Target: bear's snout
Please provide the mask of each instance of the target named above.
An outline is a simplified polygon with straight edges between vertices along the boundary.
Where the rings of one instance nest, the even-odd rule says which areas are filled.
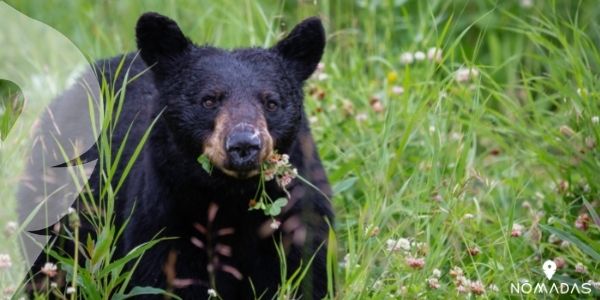
[[[261,151],[261,142],[260,133],[258,129],[251,125],[246,123],[242,123],[233,127],[226,139],[225,144],[225,150],[226,150],[231,169],[235,171],[248,171],[256,169],[258,167],[259,159],[259,155]]]

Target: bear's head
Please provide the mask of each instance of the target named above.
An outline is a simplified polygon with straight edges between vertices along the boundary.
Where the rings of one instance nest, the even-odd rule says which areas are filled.
[[[153,73],[156,86],[159,92],[161,104],[165,107],[164,116],[177,146],[186,155],[196,158],[204,153],[214,166],[230,177],[247,178],[259,174],[261,163],[274,151],[286,154],[297,135],[303,118],[303,83],[315,70],[322,56],[325,44],[325,33],[319,18],[309,18],[297,25],[288,36],[269,49],[257,48],[238,49],[230,51],[207,46],[196,46],[185,36],[174,21],[157,13],[146,13],[140,17],[136,27],[137,44],[142,58]]]

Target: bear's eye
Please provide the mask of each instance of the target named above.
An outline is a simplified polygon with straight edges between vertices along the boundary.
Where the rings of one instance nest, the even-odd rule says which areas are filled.
[[[209,109],[215,108],[216,107],[218,102],[216,98],[212,96],[205,96],[201,101],[203,107]]]
[[[279,105],[278,104],[277,102],[272,100],[268,100],[266,104],[266,108],[267,110],[272,112],[277,110]]]

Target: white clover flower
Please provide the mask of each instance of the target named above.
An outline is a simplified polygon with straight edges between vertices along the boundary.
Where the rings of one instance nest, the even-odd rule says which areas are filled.
[[[208,289],[207,294],[208,292],[208,295],[210,298],[217,297],[217,293],[216,290],[211,288],[212,289]]]
[[[66,290],[66,294],[73,294],[77,291],[76,290],[75,288],[71,286],[72,287],[68,287]]]
[[[425,263],[425,262],[424,258],[420,258],[410,257],[410,256],[406,258],[406,264],[410,267],[414,269],[421,269],[424,267]]]
[[[437,62],[441,62],[442,58],[442,50],[439,48],[433,47],[427,50],[427,57],[430,61]]]
[[[472,293],[477,295],[481,295],[485,293],[485,287],[482,283],[482,282],[478,280],[476,281],[471,282],[470,288]]]
[[[357,120],[355,121],[361,122],[366,121],[368,119],[368,115],[365,113],[361,113],[357,114],[355,118]]]
[[[18,224],[12,220],[5,225],[4,232],[6,236],[11,236],[15,234],[18,229]]]
[[[587,273],[587,269],[586,266],[581,263],[577,263],[575,267],[575,272],[584,274]]]
[[[406,65],[411,64],[414,62],[414,57],[412,53],[410,52],[405,52],[400,55],[400,59],[401,63]]]
[[[439,269],[435,268],[432,272],[432,276],[436,278],[440,278],[441,276],[441,271]]]
[[[279,228],[281,224],[281,222],[277,220],[272,220],[272,222],[270,224],[270,228],[274,230],[280,229]]]
[[[12,265],[12,263],[11,258],[9,254],[0,254],[0,269],[9,269]]]
[[[432,277],[427,279],[428,286],[432,289],[436,289],[440,288],[440,284],[438,278]]]
[[[376,280],[373,285],[373,287],[372,285],[373,290],[377,290],[381,289],[382,285],[383,287],[383,282],[380,280]]]
[[[534,1],[532,0],[520,0],[520,6],[524,8],[529,8],[533,7],[534,3]]]
[[[455,80],[460,83],[466,82],[479,76],[479,71],[477,68],[471,67],[472,68],[460,67],[455,73]]]
[[[387,251],[392,252],[401,251],[409,251],[411,247],[409,239],[401,238],[397,240],[392,239],[388,239],[386,242],[386,247]]]
[[[600,117],[598,116],[594,116],[591,118],[591,122],[594,124],[596,124],[600,123]]]
[[[57,275],[57,267],[54,263],[48,262],[44,264],[45,265],[41,268],[41,272],[47,276],[51,278]]]
[[[414,53],[414,59],[417,61],[422,61],[426,58],[426,54],[425,53],[421,51],[418,51]]]
[[[402,95],[404,92],[404,88],[401,86],[393,86],[392,89],[392,93],[398,95]]]
[[[317,80],[320,81],[327,81],[325,80],[329,79],[329,75],[326,73],[319,73],[317,76]]]

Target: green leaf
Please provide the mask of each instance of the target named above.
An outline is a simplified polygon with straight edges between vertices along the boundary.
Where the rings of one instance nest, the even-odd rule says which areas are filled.
[[[276,205],[271,205],[266,213],[271,216],[276,216],[280,214],[281,212],[281,207],[275,206]]]
[[[210,175],[212,172],[213,166],[209,159],[207,155],[203,154],[199,156],[197,160],[200,165],[201,163],[202,168]]]
[[[543,228],[559,237],[560,239],[565,240],[570,242],[577,247],[583,252],[588,255],[596,261],[600,261],[600,254],[591,247],[573,235],[567,232],[560,229],[544,225],[539,225]]]
[[[356,182],[358,179],[358,177],[351,177],[335,184],[332,189],[334,194],[338,194],[343,192],[353,187]]]
[[[273,205],[279,206],[281,208],[285,207],[286,204],[287,206],[288,200],[288,199],[284,197],[283,197],[276,199],[273,203]]]

